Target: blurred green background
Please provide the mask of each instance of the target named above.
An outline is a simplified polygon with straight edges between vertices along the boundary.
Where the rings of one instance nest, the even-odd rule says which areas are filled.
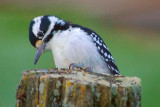
[[[63,1],[52,2],[48,0],[44,1],[40,0],[39,2],[28,0],[30,1],[24,0],[23,1],[17,0],[14,1],[8,0],[4,1],[0,1],[0,107],[11,107],[15,106],[16,100],[16,90],[19,83],[21,77],[21,73],[25,70],[40,68],[49,68],[54,67],[53,57],[51,52],[47,52],[41,56],[40,60],[36,66],[33,64],[35,53],[35,49],[30,45],[28,37],[28,30],[30,22],[34,17],[42,15],[55,15],[61,18],[80,25],[90,28],[98,33],[104,40],[111,52],[120,70],[122,75],[129,76],[136,76],[141,78],[142,84],[142,107],[156,107],[160,106],[160,78],[159,80],[160,71],[160,23],[158,23],[160,20],[157,21],[157,17],[159,18],[160,13],[157,13],[157,10],[154,9],[155,5],[150,7],[152,11],[146,10],[145,12],[146,7],[142,7],[137,9],[134,8],[130,9],[130,5],[124,4],[126,7],[117,3],[114,8],[114,3],[112,2],[106,3],[105,0],[102,0],[96,4],[95,0],[90,4],[83,0],[80,2],[76,2],[72,0],[67,1]],[[108,7],[110,3],[111,6],[109,8],[105,7],[105,3]],[[121,7],[125,7],[127,9],[122,9]],[[133,7],[136,7],[135,3]],[[142,15],[139,18],[138,15]],[[124,2],[126,0],[121,0]]]

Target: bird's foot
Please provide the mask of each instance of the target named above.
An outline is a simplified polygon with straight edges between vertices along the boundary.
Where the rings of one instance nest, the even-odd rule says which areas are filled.
[[[82,67],[74,63],[71,63],[69,66],[70,71],[71,70],[78,71],[86,71],[90,68],[88,67]]]
[[[71,63],[69,67],[70,70],[78,71],[82,71],[83,73],[83,75],[85,75],[85,71],[89,71],[89,67],[82,67],[74,63]]]

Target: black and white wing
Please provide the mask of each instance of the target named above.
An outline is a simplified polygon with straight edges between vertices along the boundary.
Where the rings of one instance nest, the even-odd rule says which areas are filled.
[[[73,27],[77,27],[81,29],[87,33],[88,35],[92,37],[93,41],[94,42],[96,46],[98,51],[102,57],[102,59],[104,59],[107,64],[108,68],[110,69],[113,74],[120,74],[119,70],[111,54],[109,50],[105,44],[102,39],[98,34],[91,30],[87,28],[83,27],[79,25],[72,24]]]
[[[107,64],[108,68],[112,71],[113,74],[120,74],[119,70],[111,54],[109,50],[99,35],[95,33],[92,33],[90,36],[92,37],[95,44],[98,50],[98,51]]]

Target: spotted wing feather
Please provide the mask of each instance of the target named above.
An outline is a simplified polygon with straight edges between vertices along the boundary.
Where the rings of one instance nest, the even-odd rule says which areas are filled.
[[[107,64],[108,68],[110,69],[113,74],[120,74],[119,70],[111,54],[109,50],[99,35],[93,31],[85,27],[83,27],[79,25],[72,24],[72,27],[77,27],[81,29],[87,33],[88,35],[92,37],[93,41],[94,42],[96,46],[98,51],[102,57],[102,59],[104,59]]]
[[[119,70],[111,54],[109,50],[103,41],[100,36],[95,33],[92,33],[90,36],[92,37],[95,44],[98,50],[98,51],[107,64],[108,68],[112,71],[113,74],[120,74]]]

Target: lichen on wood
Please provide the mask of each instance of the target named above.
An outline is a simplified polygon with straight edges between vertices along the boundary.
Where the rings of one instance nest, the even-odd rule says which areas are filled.
[[[22,73],[22,77],[19,85],[17,91],[17,97],[16,106],[19,107],[74,107],[140,107],[141,105],[141,82],[139,78],[135,77],[114,77],[106,75],[92,73],[86,72],[84,75],[84,72],[77,71],[61,70],[60,71],[54,70],[28,70],[30,71],[25,71]]]

